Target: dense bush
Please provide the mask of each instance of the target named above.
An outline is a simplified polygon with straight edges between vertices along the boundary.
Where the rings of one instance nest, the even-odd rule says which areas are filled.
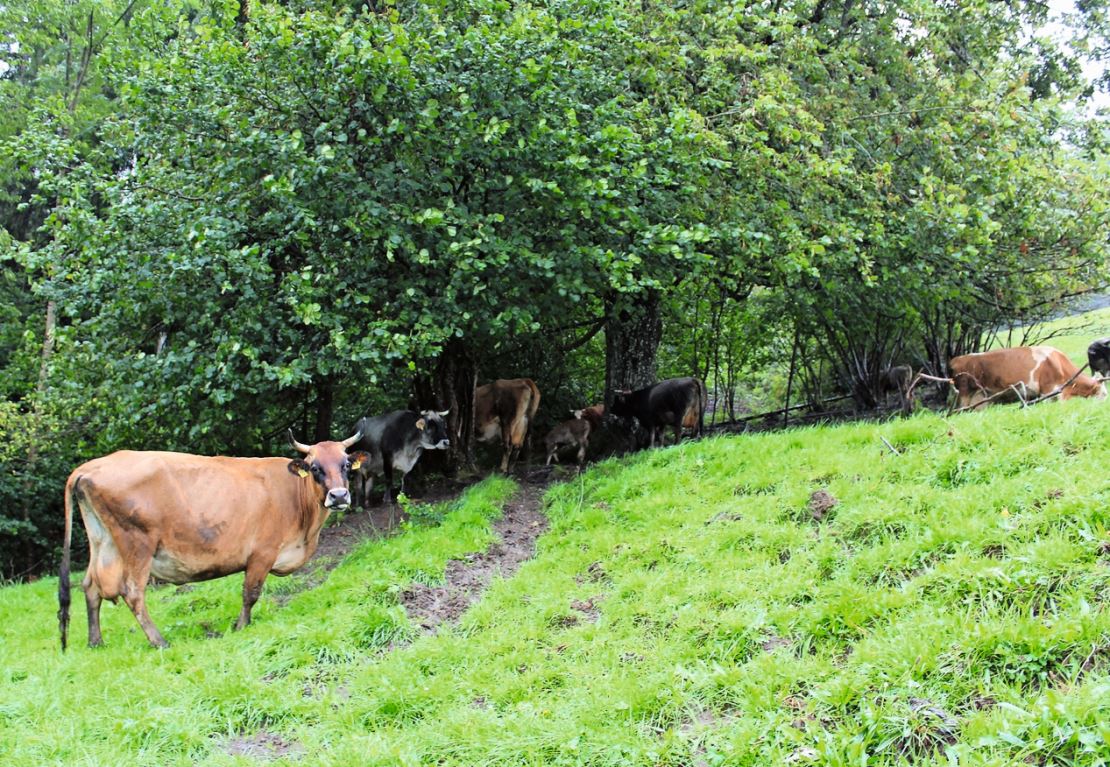
[[[544,390],[543,426],[568,409],[663,376],[696,373],[710,380],[723,414],[846,392],[870,407],[881,368],[905,360],[941,369],[950,355],[976,347],[1009,322],[1038,320],[1068,296],[1106,283],[1106,174],[1101,126],[1070,109],[1090,91],[1069,48],[1028,35],[1047,18],[1041,3],[896,4],[822,0],[741,6],[704,1],[681,5],[571,0],[516,6],[495,0],[378,4],[334,2],[9,2],[0,9],[0,28],[10,31],[0,83],[0,298],[0,388],[6,403],[0,548],[5,576],[43,562],[60,518],[60,480],[67,466],[120,446],[250,454],[278,451],[286,428],[315,438],[348,430],[359,415],[408,404],[448,407],[466,453],[469,394],[475,380],[530,374]],[[1102,50],[1104,3],[1085,3],[1076,18],[1087,50]]]

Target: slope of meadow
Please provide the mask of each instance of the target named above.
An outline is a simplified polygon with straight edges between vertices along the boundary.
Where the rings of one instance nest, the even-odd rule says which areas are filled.
[[[1110,308],[1104,308],[1062,318],[1046,324],[1043,331],[1053,335],[1043,343],[1059,348],[1067,354],[1080,366],[1087,362],[1086,351],[1089,343],[1097,338],[1110,337]]]
[[[602,463],[548,492],[549,532],[539,539],[537,555],[509,579],[497,580],[458,624],[424,636],[409,623],[398,596],[412,580],[433,582],[449,558],[486,548],[491,518],[513,489],[505,479],[482,483],[430,525],[360,547],[318,587],[293,594],[298,583],[271,579],[254,624],[242,633],[224,632],[238,610],[238,579],[158,592],[151,611],[173,645],[167,652],[149,649],[124,606],[106,608],[105,649],[83,647],[84,610],[74,611],[74,648],[63,657],[57,648],[53,581],[0,589],[0,763],[7,765],[78,764],[257,764],[267,760],[310,765],[875,765],[909,763],[1099,765],[1110,760],[1110,402],[1075,401],[941,417],[924,413],[902,421],[790,430],[782,433],[715,438]]]

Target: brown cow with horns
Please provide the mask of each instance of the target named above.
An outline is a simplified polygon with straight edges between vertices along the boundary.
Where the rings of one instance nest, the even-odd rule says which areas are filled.
[[[102,600],[123,597],[153,646],[168,647],[149,615],[144,601],[149,578],[182,585],[245,571],[242,608],[234,628],[241,629],[250,623],[251,609],[259,597],[267,574],[286,575],[298,569],[315,553],[322,526],[332,510],[349,507],[348,475],[367,457],[364,453],[346,454],[362,435],[310,445],[298,443],[289,431],[290,443],[304,458],[247,458],[199,456],[181,453],[121,451],[86,462],[72,472],[65,487],[65,529],[59,585],[59,622],[62,650],[66,645],[70,598],[69,558],[73,505],[79,507],[89,541],[90,563],[82,585],[86,598],[89,646],[102,644],[99,613]]]

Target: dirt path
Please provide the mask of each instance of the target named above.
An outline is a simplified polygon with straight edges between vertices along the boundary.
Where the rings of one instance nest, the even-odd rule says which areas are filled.
[[[316,552],[311,559],[297,574],[302,579],[297,588],[284,592],[274,599],[280,605],[284,605],[296,594],[320,585],[331,571],[337,567],[351,550],[366,540],[382,538],[392,535],[408,517],[399,506],[388,506],[380,504],[380,498],[375,498],[377,504],[370,509],[346,512],[340,522],[324,528],[321,532]],[[420,494],[412,497],[413,501],[423,504],[432,504],[452,500],[460,495],[464,489],[474,483],[444,479],[430,486]]]
[[[447,565],[445,585],[436,587],[415,584],[401,594],[401,600],[413,621],[430,633],[443,621],[453,622],[479,597],[495,574],[507,577],[516,571],[522,563],[533,556],[535,539],[547,529],[547,519],[542,513],[542,499],[552,476],[550,470],[542,467],[513,476],[520,486],[517,493],[507,502],[502,516],[492,526],[498,540],[485,551],[470,555],[464,560],[453,560]],[[322,529],[316,554],[299,573],[304,579],[298,588],[276,597],[278,604],[284,604],[296,594],[319,585],[353,548],[368,539],[383,538],[392,535],[407,518],[401,508],[378,505],[369,510],[347,513],[341,522]],[[441,480],[411,499],[422,504],[430,504],[453,500],[475,481]]]
[[[401,602],[405,607],[411,620],[427,633],[434,633],[441,624],[454,622],[478,599],[495,575],[508,578],[527,560],[534,555],[536,538],[548,528],[548,522],[542,511],[542,501],[547,484],[545,476],[534,484],[527,479],[520,479],[520,489],[506,504],[502,517],[494,522],[493,530],[498,539],[485,551],[469,555],[463,560],[452,560],[447,564],[444,585],[413,584],[401,594]]]

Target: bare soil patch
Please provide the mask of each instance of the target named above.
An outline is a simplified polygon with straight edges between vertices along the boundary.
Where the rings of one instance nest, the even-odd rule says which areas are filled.
[[[283,757],[298,758],[304,755],[306,750],[303,745],[295,741],[288,741],[276,734],[265,731],[260,731],[251,735],[241,735],[233,738],[226,743],[223,748],[226,753],[232,756],[245,756],[260,759],[275,759]]]
[[[524,480],[518,491],[508,502],[501,517],[492,526],[497,539],[486,551],[473,554],[462,560],[452,560],[447,564],[444,584],[437,586],[413,584],[401,594],[401,602],[405,607],[411,620],[427,633],[434,633],[441,624],[457,621],[469,606],[478,599],[495,575],[509,577],[527,560],[534,555],[536,538],[547,529],[548,522],[541,509],[546,483],[531,484]]]
[[[374,498],[375,504],[368,509],[354,509],[343,513],[342,520],[324,528],[321,532],[317,549],[312,558],[296,575],[302,579],[297,588],[284,591],[274,597],[277,604],[284,605],[296,594],[320,585],[330,571],[339,565],[350,551],[365,540],[389,537],[409,518],[399,504],[386,505],[381,503],[381,499],[375,491]],[[464,481],[445,478],[420,491],[409,495],[411,501],[422,504],[433,504],[452,500],[459,496],[464,489],[479,480]]]

